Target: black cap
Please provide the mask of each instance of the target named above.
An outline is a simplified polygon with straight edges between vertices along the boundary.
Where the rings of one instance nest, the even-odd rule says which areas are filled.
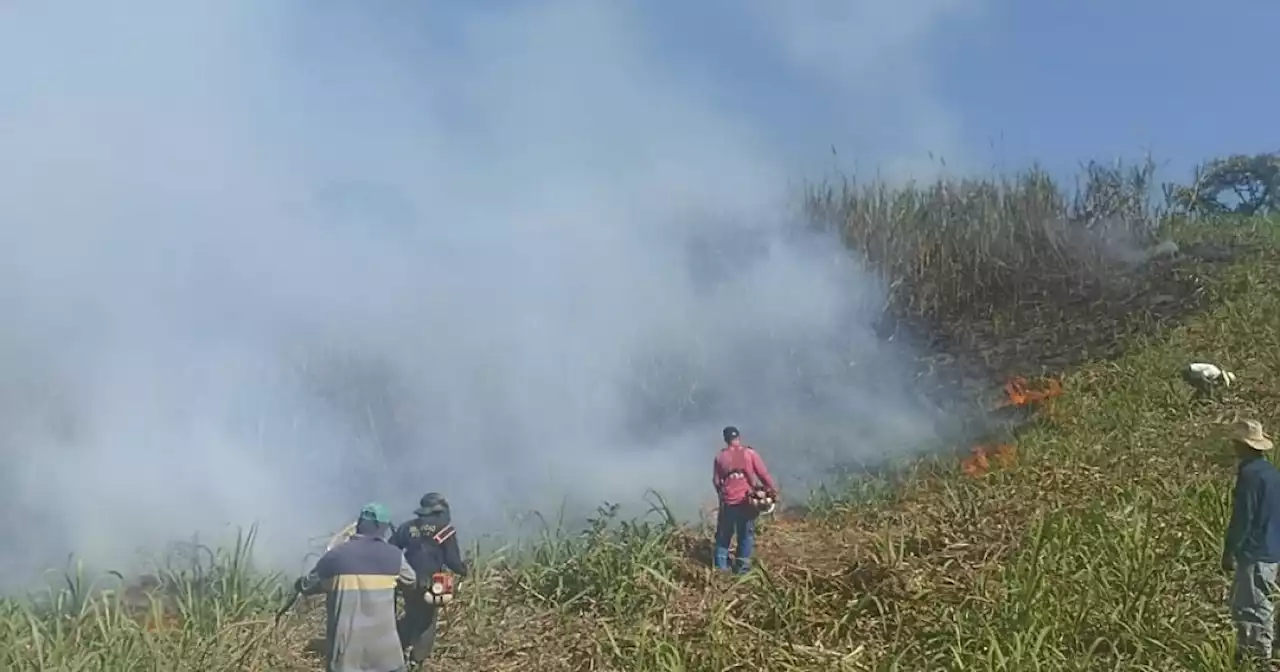
[[[449,507],[446,499],[439,493],[431,492],[424,495],[420,500],[420,506],[414,513],[421,516],[439,512],[447,511]]]
[[[730,442],[734,439],[740,437],[740,432],[735,426],[728,426],[723,429],[722,435],[726,443]]]

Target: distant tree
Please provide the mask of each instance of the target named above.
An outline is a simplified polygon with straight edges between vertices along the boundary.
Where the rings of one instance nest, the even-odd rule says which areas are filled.
[[[1231,214],[1250,215],[1280,212],[1280,152],[1251,155],[1235,155],[1210,161],[1196,169],[1194,182],[1190,186],[1166,185],[1166,197],[1170,205],[1179,211],[1189,214]]]

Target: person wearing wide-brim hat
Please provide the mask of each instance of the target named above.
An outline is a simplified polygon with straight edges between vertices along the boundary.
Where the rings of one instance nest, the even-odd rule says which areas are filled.
[[[1267,665],[1272,655],[1275,632],[1275,611],[1272,599],[1278,594],[1277,574],[1280,569],[1280,472],[1265,456],[1275,445],[1257,420],[1244,420],[1231,424],[1229,433],[1239,463],[1232,501],[1232,514],[1225,541],[1222,562],[1224,571],[1235,571],[1230,601],[1231,615],[1236,629],[1237,659],[1252,657]]]

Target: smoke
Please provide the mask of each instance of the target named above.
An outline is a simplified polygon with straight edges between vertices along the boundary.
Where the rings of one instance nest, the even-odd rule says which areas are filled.
[[[821,3],[788,9],[785,40],[766,2],[740,14],[665,6],[655,18],[640,3],[561,1],[451,10],[435,3],[244,2],[133,4],[128,13],[86,3],[9,2],[0,14],[0,307],[7,322],[0,334],[0,503],[6,510],[0,568],[26,572],[62,563],[68,553],[115,565],[198,531],[212,536],[259,520],[262,557],[292,569],[312,538],[341,528],[364,501],[380,499],[405,518],[423,491],[443,491],[468,537],[501,526],[515,510],[588,512],[603,500],[635,502],[652,486],[686,514],[711,497],[708,474],[722,425],[738,424],[788,486],[813,485],[833,464],[888,455],[933,438],[936,420],[901,381],[910,353],[887,350],[869,331],[885,294],[833,241],[794,222],[792,142],[811,126],[797,112],[840,123],[844,108],[790,107],[784,122],[741,101],[770,98],[769,89],[733,89],[708,65],[725,56],[771,60],[779,84],[816,96],[839,79],[840,95],[881,127],[831,128],[852,143],[892,130],[902,147],[878,147],[871,157],[889,163],[943,138],[952,124],[924,87],[921,46],[952,7],[905,11],[877,44],[912,76],[907,84],[869,67],[808,72],[814,48],[878,33],[876,26],[851,24],[848,35],[800,30],[828,22]],[[896,17],[888,2],[865,2],[874,17]]]

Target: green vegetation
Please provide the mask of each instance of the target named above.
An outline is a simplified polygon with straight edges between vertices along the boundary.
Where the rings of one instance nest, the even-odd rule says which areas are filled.
[[[1265,215],[1280,212],[1280,151],[1255,155],[1235,155],[1211,161],[1196,170],[1195,179],[1187,186],[1169,185],[1165,191],[1167,200],[1183,211],[1198,214],[1222,214]]]
[[[1078,193],[1067,193],[1042,174],[893,191],[879,186],[816,190],[809,206],[845,231],[846,241],[895,284],[899,316],[934,320],[955,348],[976,351],[999,373],[1023,372],[1053,353],[1100,342],[1120,357],[1063,364],[1064,395],[1044,402],[1016,438],[1016,459],[975,478],[964,474],[953,457],[937,457],[851,484],[840,495],[815,498],[807,518],[768,520],[759,533],[758,571],[738,580],[707,568],[709,530],[670,521],[659,499],[649,520],[619,521],[607,507],[580,536],[557,536],[482,560],[447,614],[432,670],[786,671],[791,670],[1231,670],[1232,633],[1225,609],[1227,579],[1217,567],[1232,474],[1226,443],[1214,435],[1215,423],[1245,414],[1277,427],[1280,364],[1280,223],[1257,217],[1180,218],[1155,212],[1136,196],[1150,185],[1150,169],[1111,171],[1094,166]],[[251,535],[234,551],[183,570],[158,573],[148,593],[95,595],[76,577],[39,604],[0,603],[0,670],[317,670],[308,642],[321,634],[318,603],[307,603],[275,630],[272,615],[285,596],[276,577],[255,575],[248,565]],[[1080,232],[1100,223],[1123,226],[1133,251],[1165,236],[1208,254],[1141,264]],[[1217,403],[1194,403],[1177,370],[1195,358],[1221,363],[1239,375],[1239,384]],[[992,341],[1046,332],[1011,350]]]

